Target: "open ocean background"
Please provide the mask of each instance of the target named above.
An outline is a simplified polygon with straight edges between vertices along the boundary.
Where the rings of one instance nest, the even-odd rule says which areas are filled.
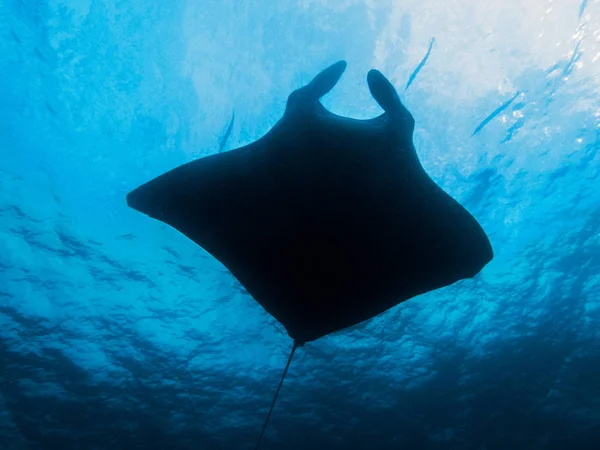
[[[234,110],[236,118],[225,149],[248,144],[266,132],[282,115],[288,95],[334,61],[347,59],[349,66],[340,83],[323,101],[334,113],[369,119],[381,112],[366,88],[366,71],[375,67],[389,77],[416,119],[415,144],[422,163],[434,180],[469,209],[489,233],[496,257],[477,278],[408,301],[365,324],[309,344],[296,352],[261,449],[546,450],[600,449],[600,0],[176,0],[159,2],[136,0],[0,0],[0,449],[131,449],[253,449],[292,344],[283,329],[254,302],[218,262],[177,232],[126,207],[126,192],[178,164],[217,152]]]

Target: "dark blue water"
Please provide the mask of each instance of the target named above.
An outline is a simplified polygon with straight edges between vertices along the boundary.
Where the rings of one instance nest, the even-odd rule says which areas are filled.
[[[125,194],[140,183],[192,158],[218,152],[234,110],[235,116],[225,150],[251,142],[268,130],[282,114],[287,95],[332,62],[345,58],[350,65],[340,84],[324,101],[336,113],[364,119],[380,113],[366,88],[366,71],[374,66],[391,78],[416,119],[415,146],[430,176],[475,215],[489,234],[497,256],[478,277],[409,301],[367,323],[299,348],[279,396],[262,449],[599,449],[600,440],[600,1],[556,0],[552,2],[393,1],[177,1],[167,2],[63,0],[3,0],[0,4],[0,449],[252,449],[292,346],[283,329],[254,302],[220,264],[175,231],[126,208]]]

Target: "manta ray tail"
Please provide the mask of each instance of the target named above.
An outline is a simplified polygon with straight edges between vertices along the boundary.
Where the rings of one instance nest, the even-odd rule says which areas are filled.
[[[263,436],[267,427],[268,423],[281,388],[286,375],[295,352],[295,351],[300,344],[295,340],[285,368],[281,378],[275,394],[267,416],[265,421],[261,432],[256,445],[255,450],[258,450]]]

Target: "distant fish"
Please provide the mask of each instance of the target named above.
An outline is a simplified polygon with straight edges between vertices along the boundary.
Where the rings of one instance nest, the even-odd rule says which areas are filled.
[[[480,132],[487,124],[507,108],[508,108],[515,99],[520,95],[520,91],[516,91],[518,92],[510,99],[503,104],[489,115],[477,126],[472,135],[473,136]]]
[[[583,0],[580,6],[579,15],[579,20],[581,19],[586,8],[588,3],[588,0]]]
[[[223,151],[232,131],[235,119],[235,113],[233,110],[231,119],[227,129],[224,134],[220,140],[219,145],[219,154]]]
[[[416,78],[418,74],[423,67],[426,63],[431,53],[433,45],[435,41],[435,38],[432,38],[429,44],[428,50],[427,51],[424,57],[410,76],[405,88],[405,92],[407,90]]]
[[[571,72],[577,59],[581,56],[581,53],[579,49],[582,41],[582,39],[580,39],[577,44],[570,59],[565,68],[563,72],[563,76],[568,76]]]

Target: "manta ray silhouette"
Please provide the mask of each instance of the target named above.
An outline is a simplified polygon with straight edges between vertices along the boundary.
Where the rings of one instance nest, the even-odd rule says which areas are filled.
[[[487,236],[475,218],[427,175],[419,161],[413,142],[414,119],[402,103],[392,84],[377,70],[369,71],[367,78],[370,91],[385,113],[371,120],[357,120],[336,115],[325,109],[319,100],[335,86],[347,66],[345,61],[339,61],[323,71],[308,84],[290,94],[283,117],[265,136],[246,146],[193,161],[178,167],[133,190],[127,197],[128,206],[174,227],[206,250],[226,266],[256,301],[285,327],[294,344],[257,444],[258,448],[289,365],[297,347],[331,333],[367,320],[410,298],[476,275],[494,256]]]

